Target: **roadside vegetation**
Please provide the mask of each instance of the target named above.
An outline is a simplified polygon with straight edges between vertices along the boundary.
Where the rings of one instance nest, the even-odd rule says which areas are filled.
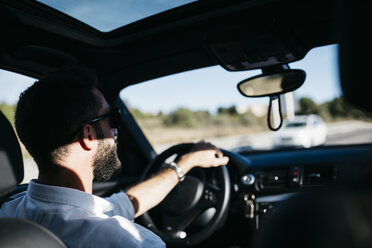
[[[1,111],[10,122],[13,126],[14,128],[14,117],[16,105],[10,105],[6,103],[0,103],[0,109]]]
[[[169,113],[145,113],[135,108],[131,109],[132,114],[147,136],[153,145],[163,143],[193,141],[215,137],[253,133],[267,130],[266,115],[262,116],[256,116],[250,111],[242,113],[238,111],[236,106],[231,106],[227,107],[219,107],[215,113],[204,110],[193,111],[186,108],[179,108]],[[372,121],[372,115],[357,109],[347,104],[341,96],[330,101],[318,104],[309,98],[301,98],[298,102],[298,110],[296,114],[319,114],[327,123],[339,121],[352,120]],[[14,126],[14,114],[16,105],[9,105],[5,103],[0,103],[0,109]]]
[[[236,106],[219,107],[215,114],[202,110],[195,111],[185,108],[179,108],[167,114],[160,112],[156,114],[152,113],[144,113],[137,109],[131,109],[133,115],[149,139],[153,144],[157,144],[171,142],[179,142],[224,136],[233,135],[246,134],[268,130],[266,122],[266,115],[259,117],[248,111],[243,113],[239,113]],[[347,104],[341,96],[330,101],[318,104],[309,98],[301,98],[298,103],[299,104],[297,114],[299,115],[316,114],[320,115],[326,123],[350,120],[372,121],[372,115],[357,109]]]
[[[160,112],[158,114],[148,113],[143,113],[137,109],[131,109],[133,116],[144,131],[149,140],[154,144],[173,142],[193,141],[212,137],[217,137],[247,133],[260,131],[264,130],[266,121],[265,117],[257,117],[250,112],[242,113],[238,113],[236,106],[229,107],[220,107],[214,115],[208,111],[202,110],[195,111],[185,108],[179,108],[167,114]]]
[[[350,120],[362,120],[367,121],[372,119],[372,114],[365,112],[354,107],[349,104],[341,97],[334,98],[334,99],[321,104],[316,104],[312,99],[304,97],[299,100],[299,110],[297,114],[307,115],[308,114],[316,114],[322,117],[325,122],[330,122]]]

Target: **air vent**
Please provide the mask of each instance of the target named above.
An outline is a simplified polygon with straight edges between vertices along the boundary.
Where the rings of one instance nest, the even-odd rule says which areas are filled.
[[[322,185],[330,183],[333,181],[334,171],[333,166],[323,166],[311,167],[308,166],[304,167],[303,181],[302,185],[305,186]]]
[[[280,189],[288,187],[288,172],[287,168],[283,169],[269,169],[263,170],[260,174],[259,185],[262,190],[265,190]]]

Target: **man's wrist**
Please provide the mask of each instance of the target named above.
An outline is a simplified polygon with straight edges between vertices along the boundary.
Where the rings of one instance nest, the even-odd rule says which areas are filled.
[[[172,161],[169,165],[169,167],[173,169],[175,172],[179,180],[179,182],[183,181],[185,177],[185,173],[182,169],[177,163],[173,162]]]
[[[187,172],[189,171],[195,166],[194,164],[188,155],[188,154],[184,155],[180,158],[181,159],[177,161],[177,165],[182,169],[185,174],[189,173]]]

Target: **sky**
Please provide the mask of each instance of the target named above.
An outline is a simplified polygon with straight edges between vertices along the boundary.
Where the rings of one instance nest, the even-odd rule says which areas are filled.
[[[218,106],[247,105],[255,103],[269,104],[268,98],[247,98],[240,95],[236,87],[237,83],[252,76],[260,74],[260,70],[237,72],[229,72],[218,66],[206,68],[169,76],[128,87],[121,92],[120,96],[129,104],[145,112],[152,112],[156,113],[160,111],[167,112],[171,111],[178,107],[186,107],[194,110],[205,109],[213,112]],[[113,9],[107,9],[107,1],[93,0],[67,0],[63,1],[55,0],[39,0],[45,2],[101,30],[106,31],[136,20],[142,16],[150,16],[164,9],[170,9],[193,0],[155,0],[151,2],[147,0],[109,0]],[[303,69],[308,74],[303,86],[294,92],[297,98],[305,96],[311,98],[318,103],[330,100],[341,95],[339,84],[337,58],[337,45],[333,45],[312,49],[302,61],[290,64],[291,68]],[[21,92],[33,83],[35,79],[2,70],[0,70],[0,103],[5,102],[9,104],[15,104]],[[123,11],[131,8],[131,12]]]
[[[20,93],[28,87],[32,85],[32,83],[36,81],[35,79],[28,77],[15,73],[3,70],[0,69],[0,103],[14,104],[17,103]]]
[[[196,1],[196,0],[132,0],[62,0],[37,0],[82,21],[87,24],[103,32],[107,32],[122,26],[133,22],[179,6]],[[126,10],[132,10],[129,12]]]

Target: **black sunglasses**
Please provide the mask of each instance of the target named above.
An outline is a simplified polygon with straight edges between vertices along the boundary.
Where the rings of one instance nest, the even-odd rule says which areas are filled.
[[[75,136],[76,136],[78,132],[80,132],[82,127],[87,124],[92,124],[101,120],[106,119],[104,118],[109,118],[109,123],[111,128],[118,128],[120,127],[121,119],[121,113],[119,108],[112,108],[110,112],[106,114],[102,115],[90,120],[82,122],[80,125],[80,127],[75,131],[71,137],[72,140]]]
[[[119,108],[112,108],[110,112],[106,114],[102,115],[90,120],[83,123],[80,125],[91,124],[97,122],[106,118],[109,118],[109,123],[112,129],[113,128],[118,128],[120,127],[121,119],[121,113]]]

